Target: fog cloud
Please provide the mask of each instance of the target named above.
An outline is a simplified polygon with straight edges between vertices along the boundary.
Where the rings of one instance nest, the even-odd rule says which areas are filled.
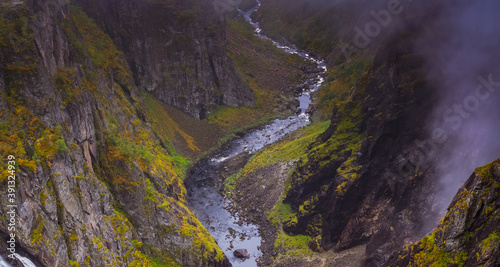
[[[442,1],[443,5],[439,16],[428,25],[425,32],[415,44],[415,50],[425,56],[425,71],[428,81],[438,90],[439,100],[433,111],[433,115],[428,124],[430,134],[437,129],[442,129],[448,137],[445,147],[445,151],[438,160],[438,175],[442,186],[440,207],[445,209],[459,188],[476,167],[486,164],[500,157],[500,85],[500,51],[498,47],[500,43],[500,2],[493,0],[486,1]]]

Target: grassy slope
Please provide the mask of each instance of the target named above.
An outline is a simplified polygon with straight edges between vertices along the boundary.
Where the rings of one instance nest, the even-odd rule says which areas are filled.
[[[297,82],[303,79],[303,73],[298,68],[309,63],[303,61],[300,57],[287,54],[273,46],[271,42],[261,39],[254,35],[251,26],[246,22],[241,19],[235,21],[228,19],[228,31],[227,29],[228,40],[227,51],[246,81],[257,95],[257,104],[253,107],[235,107],[220,106],[216,111],[209,115],[208,121],[212,124],[218,125],[227,131],[232,131],[257,125],[277,116],[290,114],[293,107],[292,100],[295,86]]]
[[[201,151],[190,150],[183,139],[179,137],[172,139],[174,144],[181,154],[192,159],[205,155],[215,147],[235,137],[235,134],[265,123],[274,118],[289,115],[296,108],[293,99],[297,84],[305,79],[305,74],[298,68],[311,65],[298,56],[285,53],[276,47],[269,41],[263,40],[254,35],[251,25],[241,19],[235,20],[227,17],[227,52],[234,62],[239,72],[255,93],[257,97],[257,104],[252,107],[238,107],[220,106],[204,120],[200,121],[192,118],[170,106],[162,105],[167,109],[170,116],[179,126],[181,130],[193,137],[194,143]]]
[[[354,12],[356,9],[348,6],[356,3],[339,3],[327,0],[317,1],[299,0],[295,1],[279,0],[268,0],[263,2],[261,7],[258,12],[257,17],[265,33],[276,39],[286,39],[303,48],[320,54],[326,57],[332,52],[332,44],[338,41],[345,33],[346,29],[346,25],[350,25],[357,16]],[[340,13],[335,11],[341,9]]]

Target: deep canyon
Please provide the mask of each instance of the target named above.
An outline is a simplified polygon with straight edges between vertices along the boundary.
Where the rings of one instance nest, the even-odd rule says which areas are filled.
[[[262,0],[23,0],[8,0],[0,2],[0,195],[0,267],[23,266],[475,266],[500,266],[500,119],[499,16],[500,4],[492,0],[479,3],[474,1]],[[248,251],[248,258],[234,251]]]

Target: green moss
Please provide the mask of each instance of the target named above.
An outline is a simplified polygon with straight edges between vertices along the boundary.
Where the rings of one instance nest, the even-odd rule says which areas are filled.
[[[346,184],[354,182],[357,179],[362,168],[357,162],[358,153],[361,149],[361,145],[366,135],[365,133],[360,131],[359,126],[362,122],[362,112],[361,114],[362,104],[360,101],[351,101],[342,105],[337,115],[340,120],[335,123],[336,128],[331,138],[324,142],[318,141],[311,145],[308,156],[304,159],[300,161],[299,165],[304,168],[310,162],[319,168],[310,169],[306,175],[295,174],[295,183],[298,184],[304,182],[311,176],[320,171],[334,160],[338,160],[339,156],[343,156],[343,164],[337,169],[337,173],[343,176],[349,182],[344,184],[340,184],[337,190],[340,193],[344,193]]]
[[[40,201],[43,207],[44,206],[45,206],[46,199],[47,197],[47,193],[46,195],[45,190],[42,189],[40,192]]]
[[[78,235],[77,237],[76,233],[72,233],[69,238],[72,244],[76,243],[78,240]]]
[[[299,206],[299,213],[301,216],[309,213],[315,209],[315,204],[317,203],[317,199],[314,194],[310,199],[303,202],[303,204]]]
[[[236,182],[241,176],[241,170],[237,173],[226,178],[225,183],[225,191],[228,196],[231,196],[236,186]]]
[[[185,142],[190,150],[194,151],[199,151],[200,149],[196,146],[195,141],[191,136],[186,133],[180,128],[179,124],[174,121],[167,112],[161,103],[150,94],[146,92],[141,92],[141,99],[143,100],[142,105],[148,119],[152,124],[153,129],[157,134],[157,135],[165,138],[163,141],[168,144],[172,143],[178,134]],[[186,159],[184,159],[174,152],[175,151],[173,146],[169,145],[170,151],[173,157],[176,157],[176,161],[180,164],[179,167],[184,168],[187,164]]]
[[[445,252],[444,248],[445,244],[435,238],[436,230],[432,234],[427,236],[422,239],[419,246],[420,250],[418,253],[417,252],[409,266],[431,266],[446,267],[450,265],[464,266],[466,261],[468,257],[467,252],[459,251],[454,252],[453,254],[449,252]]]
[[[287,97],[291,98],[291,92],[284,98],[277,90],[275,82],[277,77],[272,77],[271,73],[277,73],[281,76],[277,78],[295,83],[302,77],[298,74],[298,70],[300,66],[310,64],[296,55],[291,55],[286,53],[274,46],[270,41],[261,39],[254,35],[252,26],[247,22],[241,18],[235,21],[228,17],[227,22],[228,41],[227,52],[236,65],[238,71],[244,78],[246,83],[250,86],[256,97],[256,104],[252,107],[238,107],[218,106],[208,117],[208,122],[222,127],[230,137],[231,132],[261,124],[281,115],[288,115],[289,111],[284,111],[276,112],[278,108],[283,106],[283,102]],[[215,91],[217,94],[217,87]]]
[[[146,192],[145,199],[150,201],[153,203],[157,203],[156,190],[153,185],[150,181],[149,179],[145,178],[146,186]]]
[[[310,255],[314,252],[308,246],[309,242],[313,239],[309,236],[303,235],[290,236],[282,232],[274,242],[275,248],[280,248],[285,249],[287,255],[294,256],[301,256]]]
[[[298,222],[297,219],[297,214],[293,212],[289,204],[283,204],[281,200],[278,203],[270,213],[267,219],[274,225],[276,226],[280,226],[282,224],[287,224],[293,226]]]
[[[193,215],[191,218],[184,217],[182,222],[181,235],[184,237],[190,237],[195,248],[201,249],[201,251],[203,258],[207,259],[213,255],[215,255],[215,260],[222,261],[225,256],[216,243],[213,237],[209,233]]]
[[[36,219],[37,225],[32,231],[30,237],[31,235],[31,245],[33,245],[36,247],[38,247],[41,242],[44,238],[43,234],[45,222],[43,220],[41,216],[38,216]]]
[[[34,35],[31,29],[30,24],[33,19],[31,11],[27,6],[18,6],[15,8],[11,8],[4,6],[0,9],[0,48],[6,51],[14,52],[19,55],[30,52],[35,51],[34,42]],[[25,63],[17,62],[16,64],[21,64]],[[31,61],[35,60],[27,58]],[[22,67],[18,65],[17,67]]]
[[[126,161],[133,161],[138,159],[142,161],[145,165],[149,165],[154,161],[155,155],[151,151],[151,149],[143,145],[139,145],[133,142],[128,141],[119,137],[119,136],[114,133],[108,132],[107,137],[111,144],[113,145],[116,152],[114,155],[115,156]]]
[[[181,265],[173,259],[167,256],[156,257],[145,254],[139,250],[135,250],[133,255],[134,259],[128,266],[131,267],[141,267],[145,266],[152,267],[158,267],[165,266],[180,267]]]
[[[165,201],[161,204],[157,206],[160,208],[162,208],[166,210],[166,211],[170,211],[171,210],[170,205],[168,201]]]
[[[59,94],[63,95],[63,100],[62,104],[67,105],[71,103],[77,99],[80,95],[80,90],[77,88],[76,83],[77,70],[73,68],[67,69],[59,69],[54,79],[56,88]]]
[[[484,254],[489,251],[491,251],[499,247],[500,243],[500,237],[498,232],[493,232],[485,239],[481,241],[481,246],[480,244],[481,249],[481,253]]]
[[[3,121],[5,122],[0,122],[0,134],[2,135],[6,135],[11,126],[11,122],[9,121]]]
[[[500,159],[498,159],[494,161],[493,162],[481,167],[479,167],[475,169],[475,173],[479,175],[480,176],[482,181],[489,183],[494,183],[494,186],[498,184],[499,183],[495,181],[494,176],[495,168],[500,165]]]
[[[325,121],[320,123],[315,123],[299,130],[293,133],[281,141],[271,145],[258,152],[255,157],[251,159],[247,165],[243,169],[242,174],[247,175],[265,166],[269,166],[277,163],[278,162],[286,162],[296,160],[305,159],[307,155],[307,149],[314,141],[315,143],[317,137],[328,128],[330,121]]]

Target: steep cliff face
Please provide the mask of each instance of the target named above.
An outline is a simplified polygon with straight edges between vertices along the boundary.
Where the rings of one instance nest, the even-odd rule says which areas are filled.
[[[455,132],[446,130],[447,113],[439,112],[460,104],[470,96],[472,89],[464,89],[465,93],[451,84],[465,81],[450,64],[445,67],[433,65],[440,61],[455,62],[457,58],[474,66],[465,70],[463,75],[474,75],[496,69],[486,58],[496,59],[495,53],[487,52],[480,56],[444,56],[442,51],[469,55],[461,47],[467,47],[472,51],[490,41],[486,37],[468,46],[466,41],[479,26],[488,29],[491,16],[473,26],[470,22],[485,14],[468,6],[456,8],[448,1],[402,3],[405,12],[391,18],[383,30],[368,40],[370,44],[347,57],[339,49],[339,43],[353,44],[354,26],[366,26],[366,20],[378,21],[373,12],[387,12],[387,1],[351,1],[353,7],[360,3],[366,3],[357,21],[347,19],[340,24],[331,23],[343,9],[340,4],[331,10],[326,10],[338,1],[298,1],[266,0],[263,4],[258,18],[265,32],[277,37],[283,37],[326,55],[331,52],[331,84],[319,91],[317,105],[320,110],[334,109],[329,127],[313,141],[306,141],[300,134],[264,150],[247,164],[237,182],[236,200],[242,201],[255,195],[265,198],[266,219],[277,228],[274,246],[269,246],[273,256],[267,263],[277,266],[316,266],[310,261],[323,258],[324,264],[332,250],[342,253],[366,245],[366,252],[360,254],[350,263],[368,266],[385,266],[392,252],[419,239],[437,224],[439,201],[446,198],[439,180],[444,176],[454,176],[454,168],[444,167],[451,153],[457,155],[452,159],[465,161],[461,157],[469,152],[489,154],[484,147],[490,146],[494,151],[496,144],[493,138],[483,147],[466,151],[456,145],[461,135],[467,136],[463,140],[475,139],[466,133],[475,130],[472,123]],[[437,253],[444,261],[432,259],[434,247],[422,244],[420,251],[418,266],[430,266],[437,263],[460,264],[465,251],[476,254],[478,242],[488,237],[489,242],[496,240],[496,227],[481,233],[480,240],[464,249],[462,243],[445,246],[446,255]],[[482,258],[482,264],[496,264],[496,258],[489,256],[492,250],[481,250],[477,261],[467,261],[472,267]],[[486,104],[480,116],[464,115],[470,120],[487,121],[488,113],[497,114],[498,109],[488,108]],[[376,54],[369,71],[355,71],[363,68],[365,57],[369,57],[373,50]],[[455,28],[453,33],[442,29],[429,32],[424,25],[438,25]],[[478,131],[486,136],[498,126],[492,121],[481,126],[485,131]],[[467,219],[469,223],[484,223],[486,218],[476,214],[474,219]],[[293,157],[278,158],[278,162],[266,159],[278,153]],[[289,163],[285,172],[278,170],[284,166],[279,160]],[[359,76],[363,78],[350,82],[345,77]],[[475,154],[470,157],[470,161],[485,157]],[[459,96],[451,102],[447,93]],[[406,260],[398,262],[400,266],[407,266]],[[305,151],[305,155],[295,150],[300,147]],[[339,15],[356,14],[355,10]],[[267,179],[274,181],[274,187],[268,184]],[[449,75],[429,73],[442,71]],[[303,10],[298,18],[292,15]],[[283,192],[281,199],[277,199],[278,192]],[[413,264],[417,257],[411,253]],[[266,187],[258,188],[261,182]]]
[[[93,0],[89,1],[76,0],[72,2],[79,4],[104,30],[124,53],[133,73],[136,84],[151,93],[160,100],[177,107],[197,118],[202,119],[218,105],[241,106],[248,106],[255,104],[255,96],[236,71],[232,62],[226,55],[225,45],[226,39],[224,18],[217,16],[211,1],[145,1],[111,1]]]
[[[132,72],[123,53],[118,50],[110,38],[78,7],[68,6],[65,0],[30,1],[15,4],[7,3],[0,5],[0,154],[15,156],[17,209],[16,243],[18,249],[46,266],[142,266],[149,264],[195,266],[225,266],[224,255],[208,232],[185,206],[185,191],[182,181],[186,160],[176,154],[169,141],[176,135],[183,136],[191,149],[197,149],[192,139],[173,122],[158,100],[135,85]],[[4,238],[9,234],[6,216],[7,198],[1,198],[0,236]],[[2,159],[0,191],[7,192],[7,164]]]
[[[500,265],[500,159],[477,169],[469,178],[452,201],[445,216],[434,231],[420,241],[408,246],[393,257],[387,266],[496,266]]]
[[[433,88],[425,83],[421,69],[422,59],[411,52],[411,34],[397,36],[394,42],[378,52],[372,68],[355,88],[344,105],[335,108],[330,126],[310,148],[307,159],[301,161],[296,172],[292,176],[292,183],[284,202],[290,205],[297,218],[284,224],[284,229],[293,233],[306,234],[316,238],[314,247],[340,250],[368,242],[367,255],[372,264],[382,264],[387,253],[420,234],[422,225],[433,214],[432,205],[433,184],[429,174],[433,169],[418,162],[413,153],[422,146],[418,141],[427,137],[424,131],[424,122],[435,97]]]
[[[336,80],[318,93],[318,107],[324,106],[333,109],[329,122],[316,122],[302,131],[258,153],[236,177],[235,200],[241,203],[249,200],[259,204],[264,202],[265,216],[258,215],[258,204],[247,212],[257,218],[267,220],[277,228],[273,243],[267,241],[264,248],[279,254],[271,259],[265,259],[266,264],[277,266],[315,266],[306,260],[301,261],[301,255],[314,255],[327,261],[342,258],[338,255],[327,258],[331,251],[340,251],[366,244],[366,252],[357,253],[353,260],[359,265],[363,259],[367,266],[383,265],[394,250],[401,248],[406,243],[420,239],[426,233],[425,224],[436,216],[434,197],[437,187],[433,178],[434,167],[425,163],[421,157],[432,157],[437,151],[427,143],[419,142],[428,138],[425,123],[437,96],[435,88],[426,83],[423,68],[423,57],[415,53],[411,44],[420,33],[422,27],[412,27],[388,40],[379,50],[373,60],[359,58],[339,68],[335,73]],[[313,250],[319,252],[329,251],[328,254],[313,254]]]

